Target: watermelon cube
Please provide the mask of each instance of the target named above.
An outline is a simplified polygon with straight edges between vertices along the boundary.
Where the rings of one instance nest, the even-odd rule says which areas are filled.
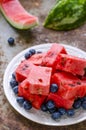
[[[34,65],[30,62],[27,60],[23,60],[18,66],[15,71],[16,79],[18,82],[21,82],[26,79],[29,73],[33,67]]]
[[[46,97],[46,96],[41,95],[31,94],[27,86],[27,80],[25,80],[21,83],[20,84],[18,88],[18,95],[23,97],[27,100],[31,102],[33,107],[37,109],[41,109],[40,108]]]
[[[48,96],[47,100],[51,100],[54,101],[57,108],[61,107],[67,109],[73,108],[72,107],[72,106],[74,102],[74,100],[65,99],[58,95],[59,94],[50,93]]]
[[[45,66],[54,68],[55,67],[55,63],[57,58],[60,53],[68,54],[67,53],[65,49],[62,45],[55,43],[54,43],[45,55],[42,62],[42,65]]]
[[[57,93],[59,95],[65,99],[75,99],[79,97],[82,97],[86,95],[86,83],[79,79],[75,76],[70,73],[64,72],[59,72],[55,73],[52,77],[52,82],[57,84],[59,87],[59,89]]]
[[[42,60],[45,54],[46,53],[37,53],[39,54],[35,54],[31,56],[28,60],[29,61],[34,64],[37,65],[41,65],[42,64]]]
[[[71,73],[75,75],[78,75],[83,76],[85,74],[86,70],[86,59],[81,58],[69,55],[64,54],[60,54],[57,59],[57,62],[56,69],[66,71]]]
[[[48,95],[50,88],[50,84],[51,78],[52,68],[48,67],[46,67],[36,66],[32,68],[26,80],[27,81],[27,85],[24,85],[28,87],[30,93],[33,94]]]

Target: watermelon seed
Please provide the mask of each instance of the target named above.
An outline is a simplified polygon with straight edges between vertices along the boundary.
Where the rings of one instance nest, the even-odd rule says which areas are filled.
[[[43,80],[41,79],[37,79],[40,81],[38,82],[43,82]]]

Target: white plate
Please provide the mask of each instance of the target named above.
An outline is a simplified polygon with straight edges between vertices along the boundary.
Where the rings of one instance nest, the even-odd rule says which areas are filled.
[[[24,110],[23,108],[19,106],[19,105],[16,101],[16,97],[11,88],[9,84],[9,82],[11,78],[12,73],[16,70],[15,69],[21,60],[24,59],[24,55],[28,50],[33,48],[37,50],[37,51],[41,51],[44,52],[48,50],[51,46],[53,44],[44,44],[40,45],[34,46],[23,51],[13,58],[13,59],[9,64],[5,72],[4,77],[3,83],[4,89],[5,94],[9,102],[15,110],[28,119],[34,121],[34,122],[46,125],[55,126],[60,126],[69,125],[81,122],[82,121],[86,120],[86,110],[84,110],[81,108],[77,110],[76,111],[75,115],[74,116],[69,118],[70,117],[64,116],[60,118],[62,119],[60,119],[56,121],[55,122],[52,118],[51,120],[50,114],[43,112],[39,110],[37,110],[33,108],[29,111]],[[84,58],[86,57],[86,53],[83,51],[77,48],[66,45],[62,45],[65,47],[69,54],[77,56]]]

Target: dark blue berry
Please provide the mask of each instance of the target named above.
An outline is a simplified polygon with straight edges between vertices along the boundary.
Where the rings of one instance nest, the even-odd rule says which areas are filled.
[[[75,113],[74,109],[71,109],[67,110],[67,116],[69,116],[69,117],[74,115]]]
[[[54,113],[56,110],[56,108],[51,109],[47,110],[51,113],[50,114]]]
[[[55,103],[51,100],[50,100],[46,103],[46,107],[49,109],[54,109],[55,107]]]
[[[58,88],[58,85],[53,83],[54,84],[51,84],[50,88],[50,92],[54,93],[57,92]]]
[[[62,113],[60,114],[62,115],[66,114],[66,109],[62,108],[60,108],[59,107],[58,112]]]
[[[18,85],[18,82],[14,79],[12,78],[10,82],[11,87],[13,88]]]
[[[42,104],[41,106],[41,110],[45,112],[48,110],[46,106],[46,104]]]
[[[31,102],[27,101],[24,101],[23,106],[25,110],[29,110],[33,107],[32,106]]]
[[[32,55],[36,53],[36,50],[34,49],[30,49],[29,51]]]
[[[30,58],[32,54],[30,52],[26,52],[28,53],[25,53],[24,58],[25,56],[25,60],[26,59]]]
[[[86,101],[86,96],[82,98],[81,99],[82,103],[84,101]]]
[[[8,40],[9,45],[13,46],[14,44],[14,38],[10,37]]]
[[[21,105],[24,103],[25,99],[22,97],[17,97],[16,101]]]
[[[76,100],[73,105],[73,108],[77,109],[81,107],[81,101],[80,100]]]
[[[18,86],[16,86],[13,88],[13,92],[16,94],[18,94]]]
[[[51,117],[53,117],[51,118],[55,120],[60,118],[61,116],[60,112],[55,112],[53,113],[52,113]]]
[[[82,108],[86,110],[86,101],[83,101],[82,106]]]
[[[12,78],[15,79],[16,79],[15,73],[16,72],[12,73]]]

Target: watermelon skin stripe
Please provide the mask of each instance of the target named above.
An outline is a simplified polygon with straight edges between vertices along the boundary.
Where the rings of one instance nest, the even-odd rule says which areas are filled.
[[[18,29],[28,29],[33,27],[37,25],[38,25],[38,18],[37,17],[30,14],[24,9],[18,0],[8,0],[10,1],[6,0],[8,1],[5,0],[5,2],[1,0],[0,3],[0,9],[2,13],[8,22],[14,27]]]
[[[56,30],[69,30],[74,29],[84,24],[85,22],[86,24],[86,0],[57,0],[56,4],[55,5],[50,11],[44,22],[44,27],[50,28]]]

